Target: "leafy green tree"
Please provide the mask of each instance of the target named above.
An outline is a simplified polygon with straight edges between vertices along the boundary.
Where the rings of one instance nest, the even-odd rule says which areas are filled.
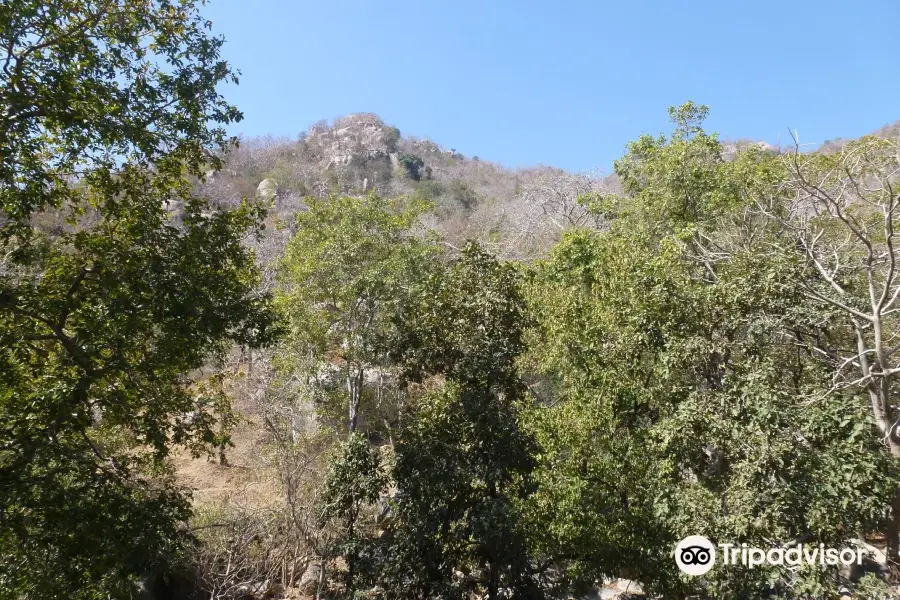
[[[515,598],[538,597],[539,592],[517,517],[515,503],[530,492],[529,478],[535,449],[533,441],[517,424],[525,389],[514,364],[523,347],[523,305],[517,272],[511,265],[503,265],[472,243],[449,268],[430,277],[400,312],[394,354],[409,381],[426,381],[438,375],[446,380],[446,387],[426,393],[413,411],[407,413],[396,442],[396,463],[392,473],[398,489],[397,516],[387,535],[380,540],[382,559],[379,579],[392,598],[457,598],[481,591],[491,598],[500,598],[502,587]]]
[[[346,596],[353,599],[356,586],[356,575],[362,549],[371,532],[363,530],[362,511],[375,503],[387,486],[388,480],[377,451],[362,434],[353,431],[331,463],[322,494],[322,523],[331,520],[336,521],[339,533],[336,551],[346,560],[346,570],[344,574]]]
[[[405,170],[407,176],[414,181],[419,181],[421,177],[421,170],[424,166],[424,161],[418,156],[406,154],[402,154],[398,159],[400,164]]]
[[[215,92],[216,83],[237,79],[218,53],[224,40],[208,35],[209,23],[200,17],[194,1],[87,2],[83,0],[24,1],[5,5],[0,12],[0,32],[5,53],[0,81],[0,103],[5,108],[0,116],[0,204],[4,209],[3,235],[26,235],[28,218],[34,211],[85,199],[89,189],[74,182],[90,182],[90,189],[109,199],[128,192],[131,172],[121,167],[123,158],[131,168],[154,166],[162,189],[169,188],[182,169],[199,176],[207,162],[219,167],[220,160],[209,153],[211,149],[225,150],[226,140],[220,127],[210,128],[208,124],[223,125],[240,118],[240,113]]]
[[[838,340],[833,311],[805,293],[811,274],[797,252],[774,251],[784,227],[758,214],[758,202],[778,199],[786,174],[777,158],[753,149],[725,162],[720,141],[700,128],[707,109],[690,103],[671,112],[676,128],[671,138],[642,136],[616,166],[626,197],[594,196],[590,203],[611,221],[608,232],[572,231],[535,272],[529,295],[537,326],[530,332],[528,363],[549,378],[546,405],[534,410],[531,423],[543,450],[534,476],[539,487],[524,510],[539,551],[560,560],[557,569],[575,584],[608,575],[629,576],[668,596],[702,591],[715,597],[756,598],[762,593],[817,597],[834,592],[834,574],[810,568],[791,574],[772,569],[717,569],[701,579],[683,580],[674,568],[671,551],[678,539],[691,534],[763,547],[802,542],[840,546],[877,526],[898,475],[871,430],[866,398],[855,389],[832,390],[833,369],[812,355],[807,339]]]
[[[388,368],[387,343],[394,329],[393,318],[402,300],[414,281],[428,271],[438,248],[425,237],[415,235],[414,226],[427,205],[416,201],[384,199],[373,194],[365,198],[334,197],[326,200],[308,198],[308,210],[296,216],[296,233],[289,243],[281,267],[281,284],[278,301],[288,326],[286,341],[288,348],[282,367],[288,372],[304,362],[301,358],[308,356],[313,363],[311,377],[331,371],[339,374],[344,389],[331,388],[331,398],[346,407],[346,427],[351,432],[357,429],[366,371]]]
[[[127,597],[134,577],[156,567],[187,539],[180,525],[189,513],[188,497],[167,475],[166,459],[179,444],[201,453],[225,441],[218,424],[230,420],[230,406],[214,385],[193,386],[185,374],[209,363],[235,342],[251,346],[266,343],[273,332],[267,298],[254,292],[258,274],[241,240],[256,229],[261,210],[247,205],[233,212],[210,212],[202,199],[193,196],[187,176],[221,164],[215,154],[228,145],[221,126],[241,116],[215,92],[217,83],[235,78],[219,55],[222,39],[211,36],[194,2],[21,1],[0,6],[0,107],[0,393],[0,598],[72,598]],[[184,204],[184,225],[172,225],[165,205],[173,200]]]
[[[453,181],[450,187],[450,195],[454,203],[466,211],[470,211],[474,209],[479,200],[475,191],[467,184],[463,181],[458,179]]]

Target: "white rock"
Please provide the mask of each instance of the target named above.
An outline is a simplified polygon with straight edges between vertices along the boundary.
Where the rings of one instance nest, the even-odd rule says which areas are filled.
[[[272,178],[267,178],[260,182],[257,188],[257,197],[261,199],[269,201],[275,198],[277,194],[277,184]]]

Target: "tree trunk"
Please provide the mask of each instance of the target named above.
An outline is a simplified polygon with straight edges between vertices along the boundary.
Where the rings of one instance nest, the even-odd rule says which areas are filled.
[[[489,600],[495,600],[498,598],[499,590],[497,569],[494,562],[492,561],[488,563],[489,580],[488,595]]]
[[[885,553],[892,581],[900,583],[900,485],[897,485],[890,506],[890,517],[886,531],[886,546]],[[896,460],[900,460],[900,442],[896,437],[893,425],[895,421],[895,415],[890,399],[889,377],[882,377],[880,392],[882,410],[886,423],[884,434],[892,457]]]
[[[320,561],[320,565],[318,583],[316,591],[316,600],[322,600],[322,595],[324,591],[325,587],[325,575],[327,563],[323,557]]]
[[[348,429],[350,433],[356,432],[358,421],[358,415],[364,371],[361,369],[349,370],[347,376],[349,413],[348,416]]]
[[[218,450],[219,464],[223,466],[228,466],[228,463],[226,455],[226,445],[224,441],[218,445]],[[224,438],[226,429],[224,423],[220,421],[220,426],[219,431],[220,435]]]
[[[355,592],[356,550],[353,550],[348,553],[346,558],[347,566],[347,590],[349,598],[355,598]],[[348,526],[348,537],[352,540],[354,536],[354,525],[357,517],[358,511],[354,511],[350,518]]]
[[[891,575],[891,579],[895,582],[900,582],[900,484],[894,491],[894,496],[890,505],[891,511],[890,517],[886,531],[886,547],[885,552],[888,565]],[[894,438],[893,431],[889,431],[887,438],[889,446],[892,455],[895,459],[900,459],[900,445]]]
[[[886,532],[886,556],[891,575],[893,581],[900,581],[900,561],[897,560],[900,555],[900,485],[895,491],[891,506],[891,513],[890,518]]]
[[[896,438],[893,426],[895,418],[890,396],[891,388],[890,374],[876,378],[872,375],[889,372],[891,368],[884,346],[881,321],[880,308],[873,304],[873,329],[875,337],[875,364],[870,366],[867,357],[870,352],[862,329],[858,321],[853,321],[856,334],[860,373],[865,377],[870,378],[865,387],[870,399],[871,412],[877,428],[887,443],[889,451],[895,460],[900,459],[900,441]],[[885,553],[892,580],[900,582],[900,485],[898,485],[891,500],[889,521],[885,531],[886,543]]]

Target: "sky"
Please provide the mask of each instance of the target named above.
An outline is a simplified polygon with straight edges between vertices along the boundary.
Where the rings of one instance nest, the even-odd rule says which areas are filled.
[[[897,44],[900,0],[787,0],[603,1],[597,0],[390,0],[212,0],[202,11],[226,41],[222,56],[241,72],[239,86],[223,86],[221,92],[244,113],[244,120],[230,129],[233,134],[295,137],[315,122],[358,112],[374,112],[405,134],[430,139],[447,148],[512,167],[548,165],[574,170],[609,171],[628,143],[643,133],[657,134],[669,131],[667,107],[691,100],[711,106],[706,128],[725,138],[750,138],[775,144],[789,142],[789,128],[798,131],[801,143],[818,144],[830,139],[857,137],[900,119],[900,48]]]

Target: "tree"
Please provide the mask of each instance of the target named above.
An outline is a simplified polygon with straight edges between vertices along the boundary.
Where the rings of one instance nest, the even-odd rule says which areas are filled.
[[[398,158],[400,165],[405,169],[407,177],[414,181],[419,181],[421,177],[420,171],[424,165],[424,161],[418,156],[407,154],[403,154]]]
[[[4,149],[0,165],[0,203],[4,210],[3,237],[22,232],[32,212],[82,198],[86,188],[72,185],[74,181],[90,181],[92,188],[110,196],[127,189],[127,171],[119,165],[123,157],[133,166],[153,166],[158,174],[172,176],[183,167],[199,177],[203,165],[221,163],[209,150],[227,148],[222,128],[209,128],[207,122],[225,125],[241,116],[215,92],[215,83],[237,79],[226,63],[218,57],[223,40],[207,34],[209,24],[198,15],[195,2],[86,2],[82,0],[26,1],[5,7],[0,14],[4,55],[0,85],[0,103],[5,107],[0,119],[0,146]]]
[[[392,318],[403,297],[415,279],[428,271],[430,261],[436,256],[436,245],[414,234],[414,226],[425,205],[412,201],[384,199],[373,194],[365,198],[334,197],[327,200],[309,199],[308,211],[297,215],[296,233],[289,243],[282,265],[282,284],[278,299],[289,329],[286,340],[290,348],[284,367],[288,372],[308,356],[314,366],[304,376],[319,377],[328,371],[339,373],[345,391],[332,390],[332,396],[346,402],[346,426],[351,433],[357,429],[366,372],[378,368],[387,368],[386,345],[393,329]]]
[[[461,207],[465,211],[471,211],[478,204],[478,197],[476,193],[470,186],[460,179],[456,179],[450,184],[449,194],[454,203],[457,207]]]
[[[830,369],[833,384],[817,402],[829,402],[836,392],[861,391],[868,397],[870,416],[879,440],[894,459],[900,459],[900,413],[897,408],[897,376],[900,364],[896,357],[900,322],[896,316],[900,285],[897,275],[897,212],[900,207],[900,143],[867,137],[847,144],[838,153],[803,155],[798,144],[783,160],[787,175],[782,194],[758,198],[757,207],[762,215],[785,228],[778,247],[786,254],[800,254],[804,267],[803,294],[830,314],[830,326],[825,335],[797,335],[797,341]],[[885,532],[889,557],[900,570],[900,486],[891,500],[891,518]]]
[[[157,566],[187,539],[181,524],[189,513],[188,498],[167,474],[166,457],[179,445],[203,453],[224,441],[216,421],[229,418],[230,406],[215,385],[193,384],[186,374],[217,358],[233,342],[253,346],[267,343],[274,330],[266,296],[255,293],[257,273],[240,239],[254,231],[262,210],[248,205],[232,212],[211,212],[203,199],[193,196],[186,175],[201,176],[204,169],[221,165],[215,154],[228,146],[221,126],[241,116],[214,91],[219,82],[235,78],[219,55],[222,39],[210,36],[194,2],[24,1],[0,7],[0,107],[0,339],[0,507],[0,598],[124,596],[136,576]],[[165,206],[173,200],[185,204],[183,225],[172,224]]]
[[[322,524],[329,519],[336,521],[340,532],[337,550],[347,563],[345,578],[347,597],[353,598],[356,586],[356,576],[361,551],[370,533],[362,530],[361,513],[365,508],[374,504],[386,487],[387,479],[377,452],[359,432],[352,432],[331,463],[322,494]]]
[[[399,129],[393,126],[385,127],[383,138],[383,142],[387,148],[388,152],[392,153],[397,151],[397,147],[401,139],[401,134]]]
[[[502,225],[506,231],[503,255],[523,260],[532,259],[545,254],[549,248],[561,238],[563,232],[575,228],[601,228],[602,218],[598,213],[588,210],[585,200],[606,190],[609,186],[601,179],[589,174],[572,174],[550,169],[538,173],[534,178],[522,185],[517,194],[516,204],[505,212]]]
[[[392,474],[398,488],[396,519],[379,545],[383,555],[378,579],[393,598],[456,598],[481,591],[490,599],[501,598],[501,587],[517,598],[540,597],[516,513],[516,503],[530,492],[529,480],[535,448],[533,441],[519,426],[518,417],[525,390],[516,370],[515,360],[522,351],[523,305],[517,273],[511,265],[502,265],[474,244],[468,244],[455,264],[428,279],[400,312],[394,354],[409,381],[421,381],[438,376],[445,378],[447,386],[429,391],[405,417],[396,442],[396,462]]]
[[[877,527],[898,473],[871,433],[866,400],[849,388],[828,395],[828,402],[816,401],[831,389],[834,370],[813,355],[810,340],[841,340],[834,311],[807,293],[812,280],[801,254],[779,250],[784,226],[759,214],[758,201],[781,198],[785,173],[776,156],[753,148],[726,162],[718,138],[701,130],[706,108],[691,103],[670,112],[676,127],[671,138],[643,136],[615,166],[627,196],[595,196],[592,206],[610,220],[608,232],[573,231],[535,271],[529,297],[535,320],[528,363],[546,377],[545,405],[534,410],[532,424],[543,450],[534,476],[540,488],[528,501],[529,531],[544,532],[536,549],[559,560],[557,569],[574,583],[611,575],[632,577],[668,596],[694,591],[718,597],[757,598],[763,589],[789,597],[820,596],[834,590],[834,575],[814,568],[794,571],[727,569],[685,582],[672,567],[670,548],[688,533],[767,548],[804,542],[840,546]]]

